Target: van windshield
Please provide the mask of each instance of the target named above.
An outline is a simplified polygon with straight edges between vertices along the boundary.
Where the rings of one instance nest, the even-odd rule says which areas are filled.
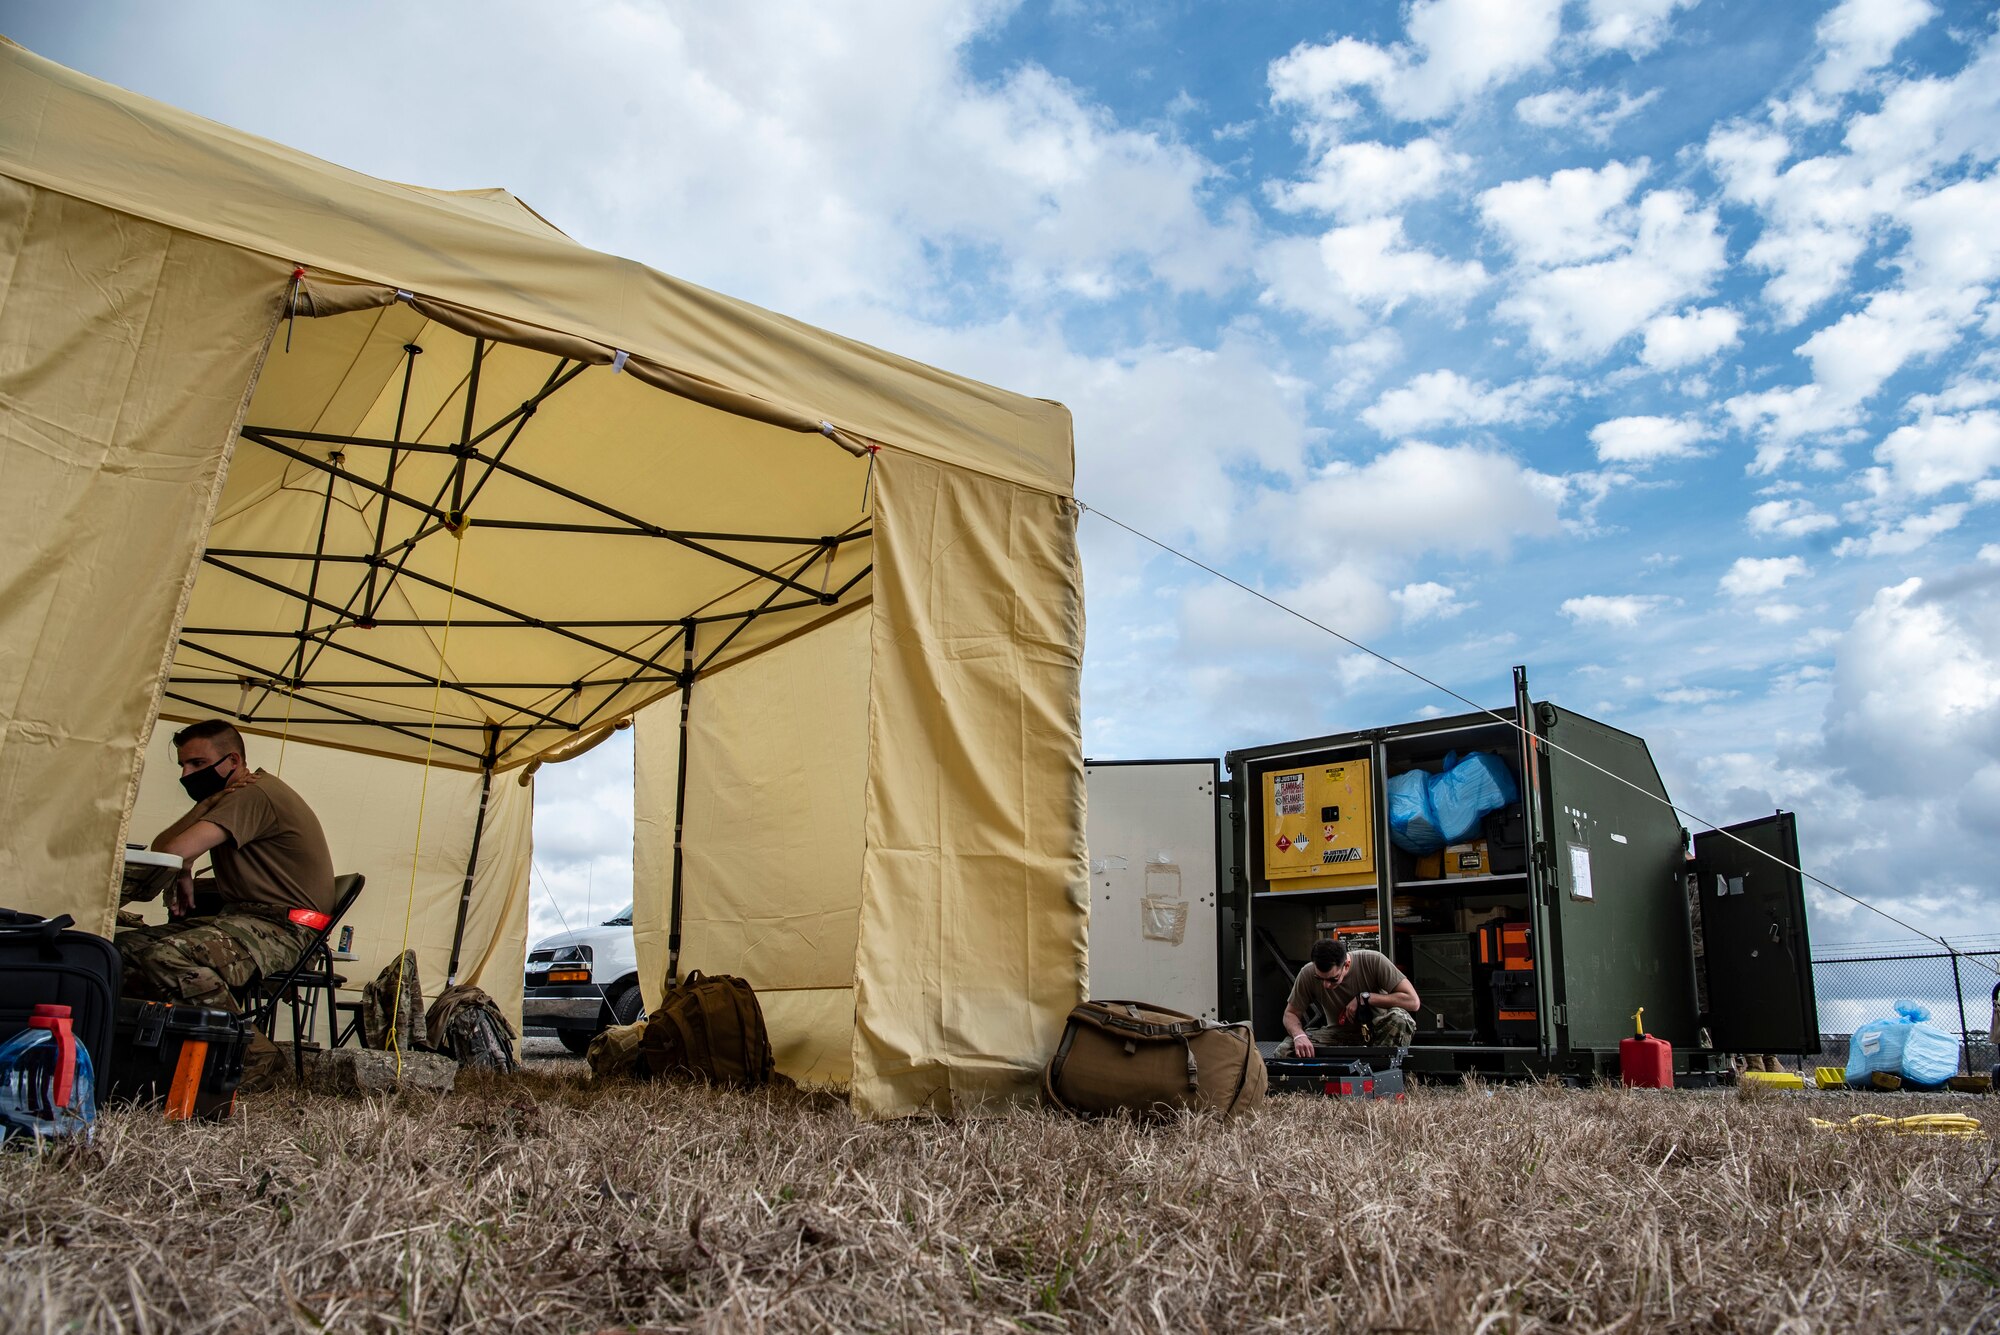
[[[617,915],[605,921],[603,925],[614,926],[628,926],[632,924],[634,904],[628,903]]]

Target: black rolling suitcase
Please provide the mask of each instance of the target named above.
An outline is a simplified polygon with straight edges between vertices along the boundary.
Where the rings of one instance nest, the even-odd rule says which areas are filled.
[[[110,940],[73,929],[69,915],[48,919],[0,908],[0,1043],[23,1029],[35,1005],[49,1003],[70,1006],[74,1033],[89,1051],[99,1089],[108,1089],[121,970],[120,957]]]

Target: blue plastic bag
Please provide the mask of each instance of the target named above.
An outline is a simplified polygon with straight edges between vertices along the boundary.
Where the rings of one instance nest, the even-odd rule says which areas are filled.
[[[1430,794],[1431,775],[1421,770],[1412,770],[1390,777],[1387,786],[1391,841],[1398,847],[1416,854],[1439,852],[1445,845]]]
[[[1477,835],[1484,815],[1511,805],[1518,799],[1518,788],[1511,769],[1503,759],[1493,753],[1475,752],[1452,764],[1448,763],[1445,772],[1432,778],[1428,786],[1431,805],[1436,815],[1438,830],[1445,844],[1459,843]]]
[[[1903,1054],[1901,1073],[1907,1083],[1929,1086],[1941,1085],[1959,1072],[1960,1043],[1956,1037],[1944,1030],[1928,1024],[1916,1023],[1910,1027]]]
[[[1930,1019],[1929,1009],[1915,1002],[1899,1000],[1894,1004],[1899,1018],[1871,1021],[1857,1027],[1850,1040],[1850,1051],[1845,1073],[1848,1084],[1867,1084],[1872,1073],[1883,1072],[1894,1074],[1913,1084],[1939,1085],[1958,1072],[1959,1044],[1950,1034],[1922,1022]]]

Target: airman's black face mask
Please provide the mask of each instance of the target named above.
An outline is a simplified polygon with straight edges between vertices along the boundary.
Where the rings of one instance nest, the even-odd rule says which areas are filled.
[[[220,760],[209,766],[182,776],[179,781],[192,800],[198,803],[222,791],[227,786],[227,778],[217,773]]]

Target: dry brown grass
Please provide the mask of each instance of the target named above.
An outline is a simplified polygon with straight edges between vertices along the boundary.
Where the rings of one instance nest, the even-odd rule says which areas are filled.
[[[1991,1330],[2000,1327],[2000,1229],[1995,1140],[1831,1136],[1808,1127],[1808,1114],[1966,1110],[2000,1130],[2000,1100],[1897,1097],[1655,1094],[1534,1088],[1422,1092],[1395,1106],[1287,1097],[1235,1126],[1195,1118],[1163,1126],[1082,1124],[1035,1112],[982,1120],[857,1125],[837,1102],[795,1094],[744,1096],[658,1085],[595,1091],[570,1074],[539,1073],[436,1100],[364,1103],[286,1093],[249,1100],[236,1124],[174,1127],[133,1111],[106,1114],[91,1147],[0,1155],[0,1324],[9,1329],[105,1331],[758,1329],[1359,1330],[1719,1329]]]

